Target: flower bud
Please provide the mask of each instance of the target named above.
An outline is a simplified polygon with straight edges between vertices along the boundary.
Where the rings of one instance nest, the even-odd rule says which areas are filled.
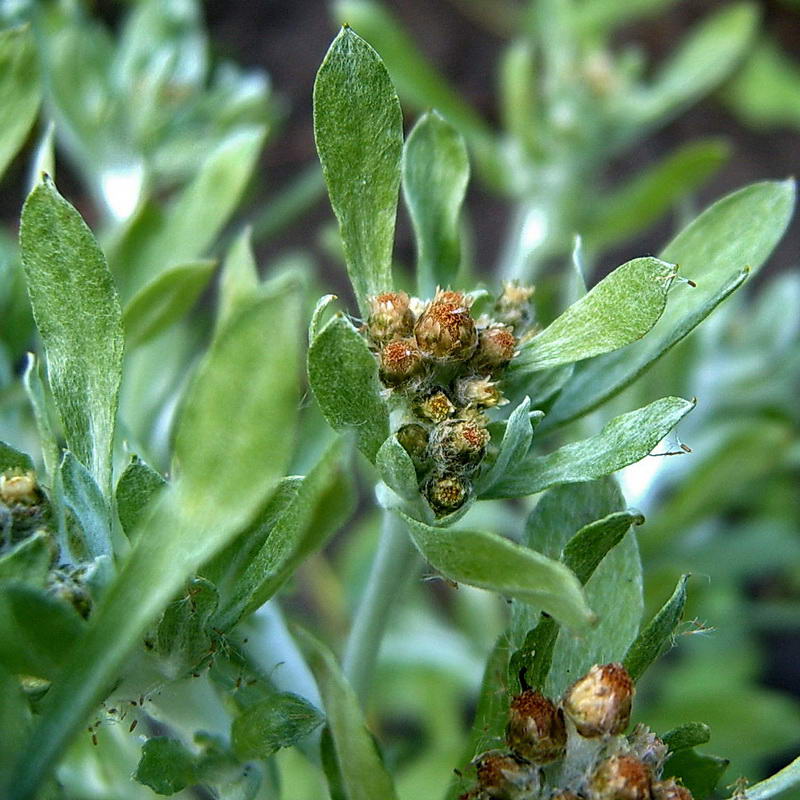
[[[624,731],[630,720],[631,706],[634,689],[633,682],[624,667],[618,663],[594,665],[585,676],[581,678],[568,689],[563,702],[564,711],[574,723],[579,733],[584,737],[591,738],[608,734],[615,735]]]
[[[551,701],[539,692],[528,689],[511,699],[508,723],[506,729],[506,741],[510,749],[519,755],[538,764],[545,764],[563,757],[566,746],[566,730],[562,713]]]
[[[425,485],[425,494],[433,510],[440,516],[453,512],[462,506],[468,497],[470,486],[467,480],[457,476],[444,474],[431,477]]]
[[[541,777],[537,768],[523,759],[511,754],[507,754],[500,751],[489,751],[477,757],[474,762],[477,774],[480,797],[493,798],[497,800],[518,800],[518,798],[538,796],[541,784]]]
[[[13,471],[8,471],[0,475],[0,500],[8,506],[17,505],[34,505],[41,501],[41,494],[38,488],[35,475],[32,471],[21,472]]]
[[[456,398],[461,405],[469,407],[478,407],[487,408],[504,405],[508,402],[501,391],[497,388],[497,384],[486,377],[471,376],[466,378],[461,378],[456,381],[455,390]]]
[[[480,372],[496,372],[506,366],[511,360],[516,352],[517,340],[511,327],[504,325],[493,325],[479,331],[477,347],[471,362],[475,369]]]
[[[476,421],[468,419],[457,419],[443,422],[434,429],[431,439],[431,451],[435,460],[441,463],[464,467],[474,467],[479,463],[490,440],[490,435],[480,420]]]
[[[591,778],[589,784],[589,796],[591,800],[651,800],[650,773],[644,764],[634,757],[626,755],[617,755],[606,759],[600,763]]]
[[[423,426],[416,423],[411,423],[402,426],[396,433],[396,438],[412,459],[416,465],[424,463],[427,457],[428,441],[429,437],[427,431]]]
[[[659,774],[668,755],[668,746],[645,725],[638,723],[628,738],[631,752],[649,768],[653,774]]]
[[[420,316],[415,325],[414,332],[418,346],[425,355],[438,361],[465,360],[471,356],[477,344],[476,327],[469,310],[469,303],[463,292],[439,291]]]
[[[423,358],[413,338],[392,340],[383,347],[380,354],[380,377],[387,385],[398,385],[420,373],[423,367]]]
[[[530,324],[532,317],[530,299],[534,292],[533,287],[524,287],[511,283],[504,283],[502,293],[495,304],[494,315],[495,320],[510,326],[516,330],[523,328]]]
[[[652,783],[652,800],[693,800],[692,793],[685,787],[678,784],[673,777],[665,781],[660,781]]]
[[[416,409],[421,416],[435,423],[440,423],[455,412],[456,408],[450,400],[443,390],[437,390],[432,393],[419,402]]]
[[[375,343],[383,344],[394,338],[408,337],[412,334],[414,323],[414,316],[410,308],[410,298],[405,292],[385,292],[369,299],[370,313],[367,323],[368,334]]]

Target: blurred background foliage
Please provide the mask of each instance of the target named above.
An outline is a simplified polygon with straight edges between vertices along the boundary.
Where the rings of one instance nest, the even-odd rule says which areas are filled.
[[[38,452],[34,424],[19,377],[35,338],[15,244],[19,207],[38,169],[56,172],[61,190],[79,208],[103,243],[120,288],[129,336],[120,416],[127,448],[166,470],[175,407],[211,325],[217,263],[272,276],[291,270],[305,275],[308,313],[319,294],[349,292],[314,150],[310,114],[313,76],[338,24],[347,21],[382,54],[408,114],[436,106],[468,141],[474,174],[463,218],[464,286],[516,273],[537,284],[537,313],[547,322],[581,289],[572,264],[575,232],[583,236],[576,260],[589,283],[625,259],[654,251],[711,199],[752,180],[787,177],[796,167],[800,98],[800,8],[790,1],[758,4],[617,0],[489,0],[290,2],[101,2],[4,0],[0,5],[3,27],[29,22],[36,43],[26,68],[43,110],[3,178],[0,244],[0,426],[21,451]],[[611,404],[616,413],[668,394],[697,395],[700,404],[679,429],[693,455],[653,457],[625,470],[620,478],[627,501],[648,517],[639,535],[645,571],[646,617],[657,609],[681,572],[691,572],[689,621],[672,652],[647,674],[636,711],[658,732],[693,718],[711,725],[713,750],[733,762],[727,775],[760,779],[795,755],[800,739],[800,279],[796,260],[800,234],[795,222],[764,272]],[[403,797],[426,797],[459,760],[487,653],[508,622],[504,602],[490,594],[426,579],[410,585],[382,652],[371,716]],[[280,596],[283,611],[338,647],[363,587],[377,540],[378,516],[366,510],[323,552],[308,559]],[[137,736],[110,725],[95,749],[87,737],[74,746],[60,773],[72,797],[149,797],[150,790],[126,780],[138,758]],[[168,711],[173,728],[190,738],[208,723],[196,709],[222,713],[206,676],[177,688]],[[276,755],[272,771],[293,799],[324,797],[322,784],[295,748]],[[292,471],[304,474],[331,436],[310,403]],[[518,537],[528,507],[474,506],[469,521]],[[168,305],[153,320],[142,311],[141,293],[167,268],[172,281]],[[284,629],[276,606],[247,623],[273,645]],[[407,275],[413,262],[413,236],[402,213],[395,259]],[[278,685],[284,668],[265,643],[260,663],[273,665]],[[592,417],[578,423],[591,433]]]

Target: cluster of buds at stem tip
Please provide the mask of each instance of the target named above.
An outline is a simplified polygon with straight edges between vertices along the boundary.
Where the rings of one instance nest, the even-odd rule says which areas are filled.
[[[401,292],[385,292],[369,299],[369,315],[363,329],[378,362],[379,375],[399,424],[394,434],[409,454],[416,467],[420,490],[437,516],[443,516],[459,509],[471,494],[472,482],[490,443],[487,410],[506,404],[500,385],[503,372],[517,352],[519,337],[531,318],[530,303],[532,289],[506,284],[495,306],[498,318],[483,315],[476,320],[471,313],[472,298],[462,292],[439,289],[428,303]]]
[[[568,689],[558,703],[526,684],[524,671],[520,674],[521,692],[510,699],[505,736],[506,749],[484,752],[473,759],[477,786],[461,796],[461,800],[617,800],[693,800],[691,792],[673,777],[661,777],[669,748],[648,728],[640,723],[628,737],[623,734],[629,723],[634,689],[632,680],[621,663],[594,666]]]

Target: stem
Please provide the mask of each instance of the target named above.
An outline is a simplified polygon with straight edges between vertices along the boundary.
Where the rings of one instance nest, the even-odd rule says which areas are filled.
[[[371,685],[380,645],[394,605],[419,563],[419,559],[403,522],[398,516],[384,509],[381,536],[364,594],[357,609],[343,659],[344,671],[362,705],[366,703]]]

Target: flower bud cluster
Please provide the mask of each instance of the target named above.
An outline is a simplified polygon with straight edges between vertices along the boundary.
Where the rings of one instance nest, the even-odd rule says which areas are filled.
[[[472,298],[459,291],[441,290],[427,303],[401,292],[388,292],[372,297],[365,332],[379,363],[379,375],[404,423],[394,432],[416,466],[420,488],[436,515],[443,516],[460,508],[470,495],[473,477],[480,466],[490,442],[487,410],[507,403],[497,382],[516,353],[520,335],[530,322],[530,289],[507,283],[494,308],[494,317],[483,315],[476,320],[471,313]]]
[[[461,796],[460,800],[643,800],[692,800],[692,793],[672,776],[664,780],[661,775],[667,756],[667,746],[645,726],[639,724],[629,736],[623,735],[630,722],[634,685],[625,668],[619,663],[596,665],[568,688],[558,703],[527,686],[510,700],[504,748],[483,752],[473,760],[477,786]]]

